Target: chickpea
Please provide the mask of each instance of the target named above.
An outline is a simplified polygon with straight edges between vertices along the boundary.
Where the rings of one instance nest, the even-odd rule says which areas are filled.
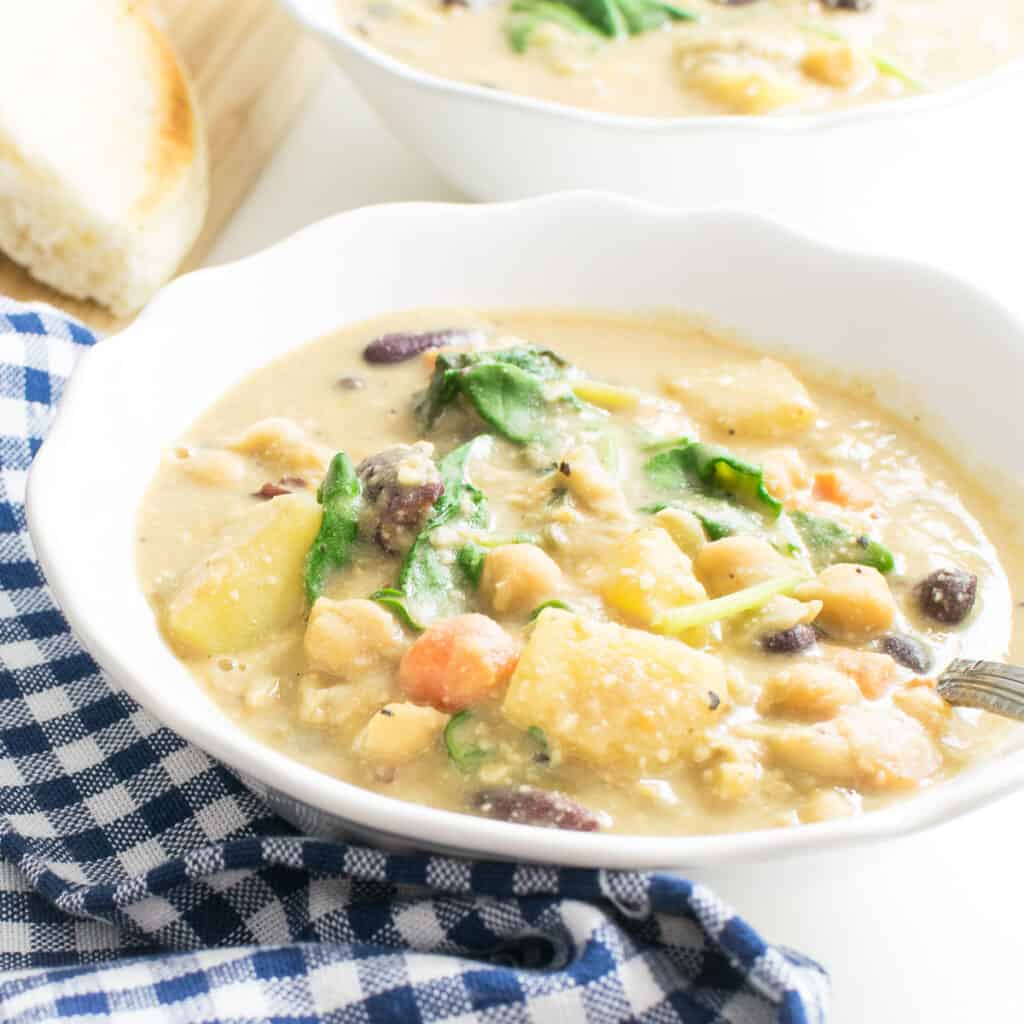
[[[311,668],[351,680],[398,659],[405,645],[402,631],[391,614],[376,603],[363,599],[333,600],[321,597],[312,607],[304,639],[305,652]]]
[[[449,716],[431,708],[408,703],[393,702],[383,707],[372,716],[354,741],[353,750],[365,760],[383,764],[392,765],[411,760],[431,747],[449,720]]]
[[[769,679],[759,701],[758,708],[762,713],[777,712],[808,721],[822,721],[834,718],[844,706],[859,701],[861,694],[856,682],[846,674],[828,665],[810,662],[804,662],[776,674]]]
[[[816,623],[831,636],[843,642],[864,642],[885,633],[892,626],[896,613],[896,606],[884,577],[873,567],[845,563],[831,566],[820,574],[817,579],[801,585],[794,594],[801,600],[820,600],[823,606]]]
[[[494,548],[487,555],[480,581],[480,592],[496,614],[526,614],[556,592],[561,583],[562,575],[560,568],[543,550],[532,544],[509,544]]]
[[[782,448],[766,453],[762,458],[765,483],[770,493],[780,500],[787,501],[799,492],[805,490],[811,482],[811,477],[799,452],[793,448]]]
[[[792,565],[765,541],[749,536],[736,535],[704,545],[693,561],[694,572],[712,597],[723,596],[770,579],[777,578],[792,571]]]
[[[704,529],[699,519],[693,513],[680,509],[665,507],[654,516],[654,522],[668,532],[682,552],[692,558],[706,545],[706,539]]]

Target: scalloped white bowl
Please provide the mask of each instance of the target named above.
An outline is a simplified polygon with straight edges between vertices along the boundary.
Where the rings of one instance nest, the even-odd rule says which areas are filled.
[[[78,637],[110,676],[158,719],[229,766],[301,828],[324,835],[349,835],[388,845],[577,865],[648,867],[718,865],[883,839],[952,818],[1019,787],[1024,781],[1024,730],[1006,750],[945,783],[883,811],[846,821],[733,835],[655,838],[557,832],[486,820],[397,801],[330,778],[258,743],[219,710],[165,645],[137,580],[133,544],[139,505],[163,450],[230,385],[276,356],[344,324],[404,308],[434,305],[591,307],[637,311],[671,307],[701,312],[768,350],[781,348],[876,382],[881,400],[905,410],[911,399],[954,450],[984,455],[1016,482],[1024,481],[1024,446],[1017,444],[1019,383],[1024,373],[1024,329],[990,299],[946,274],[908,263],[883,261],[822,246],[766,221],[734,213],[684,214],[601,194],[575,193],[510,204],[470,207],[424,204],[380,206],[332,217],[249,259],[182,277],[163,290],[136,322],[83,356],[66,392],[59,415],[31,470],[27,512],[33,541],[52,589]]]
[[[299,23],[316,36],[395,135],[429,160],[446,179],[475,199],[508,200],[568,189],[604,189],[689,210],[729,205],[800,225],[820,236],[886,251],[885,243],[929,256],[940,247],[955,261],[959,249],[1016,213],[1024,170],[1024,134],[1019,127],[1024,98],[1024,58],[984,76],[933,94],[827,113],[789,116],[651,118],[590,111],[439,77],[406,65],[368,43],[343,25],[334,0],[281,0]]]

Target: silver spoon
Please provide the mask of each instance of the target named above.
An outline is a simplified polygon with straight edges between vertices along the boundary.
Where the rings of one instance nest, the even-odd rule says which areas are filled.
[[[939,676],[937,682],[937,692],[950,704],[981,709],[1005,717],[1024,722],[1024,667],[1000,663],[967,659],[956,659]]]

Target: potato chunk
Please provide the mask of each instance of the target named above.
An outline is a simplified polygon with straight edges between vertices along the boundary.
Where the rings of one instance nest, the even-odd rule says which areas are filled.
[[[861,694],[855,681],[839,670],[820,663],[802,662],[773,676],[767,681],[758,706],[762,713],[777,712],[810,721],[820,721],[834,718],[844,706],[860,701]]]
[[[725,669],[720,660],[674,640],[550,608],[541,613],[510,682],[503,705],[504,715],[523,729],[537,725],[566,752],[598,766],[631,776],[662,767],[690,754],[702,744],[705,731],[722,717],[729,703]]]
[[[562,579],[560,567],[541,549],[532,543],[501,545],[487,553],[480,581],[479,591],[496,614],[526,614],[557,591]]]
[[[363,759],[380,764],[394,765],[414,758],[429,748],[435,741],[449,720],[449,716],[431,708],[408,703],[390,703],[377,711],[354,740],[353,749]]]
[[[801,62],[801,70],[809,77],[825,85],[840,89],[848,89],[863,83],[873,76],[874,70],[872,63],[866,56],[845,42],[827,40],[819,43],[808,50]]]
[[[634,625],[650,628],[669,609],[705,600],[707,595],[701,583],[695,578],[690,560],[679,548],[665,530],[658,526],[641,530],[627,537],[619,548],[615,564],[602,586],[602,596],[608,604]]]
[[[759,115],[797,104],[804,98],[802,90],[791,78],[766,62],[723,62],[712,60],[699,64],[685,73],[685,83],[730,113],[744,115]]]
[[[912,718],[900,711],[875,705],[862,705],[846,707],[840,716],[831,722],[812,726],[790,726],[769,734],[769,746],[775,756],[785,764],[835,784],[878,791],[913,788],[936,772],[941,767],[941,756],[922,726]]]
[[[668,383],[668,391],[682,401],[689,412],[706,416],[721,430],[732,431],[748,437],[770,439],[784,438],[803,433],[813,425],[817,417],[817,409],[804,386],[782,363],[766,358],[758,361],[691,373]]]
[[[365,599],[351,599],[336,601],[321,596],[312,607],[304,638],[304,647],[311,668],[335,676],[351,679],[357,678],[374,669],[398,660],[405,646],[403,634],[393,615],[376,603]]]
[[[325,471],[332,455],[330,449],[308,437],[305,431],[292,420],[282,417],[271,417],[257,422],[227,443],[226,447],[240,454],[248,455],[288,470],[299,471]]]
[[[843,563],[828,567],[816,579],[800,585],[794,595],[802,600],[820,600],[823,606],[816,623],[828,634],[841,642],[860,643],[873,639],[889,630],[895,618],[897,609],[884,576],[872,567]]]
[[[766,541],[748,535],[735,535],[718,540],[704,546],[694,560],[693,567],[697,577],[713,597],[720,597],[765,581],[785,576],[793,572],[793,564],[781,555]]]
[[[182,585],[167,605],[163,624],[173,645],[186,651],[211,654],[244,649],[261,641],[267,634],[287,625],[301,615],[305,606],[302,582],[303,563],[320,526],[321,508],[310,495],[296,494],[279,497],[252,510],[234,535],[216,553],[188,573]]]

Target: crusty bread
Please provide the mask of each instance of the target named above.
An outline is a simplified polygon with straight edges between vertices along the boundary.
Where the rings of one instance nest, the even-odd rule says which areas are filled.
[[[153,23],[147,4],[138,0],[22,0],[4,4],[0,37],[0,248],[40,280],[72,296],[94,299],[121,316],[135,312],[172,274],[198,234],[207,204],[207,164],[205,136],[189,83],[167,39]]]

